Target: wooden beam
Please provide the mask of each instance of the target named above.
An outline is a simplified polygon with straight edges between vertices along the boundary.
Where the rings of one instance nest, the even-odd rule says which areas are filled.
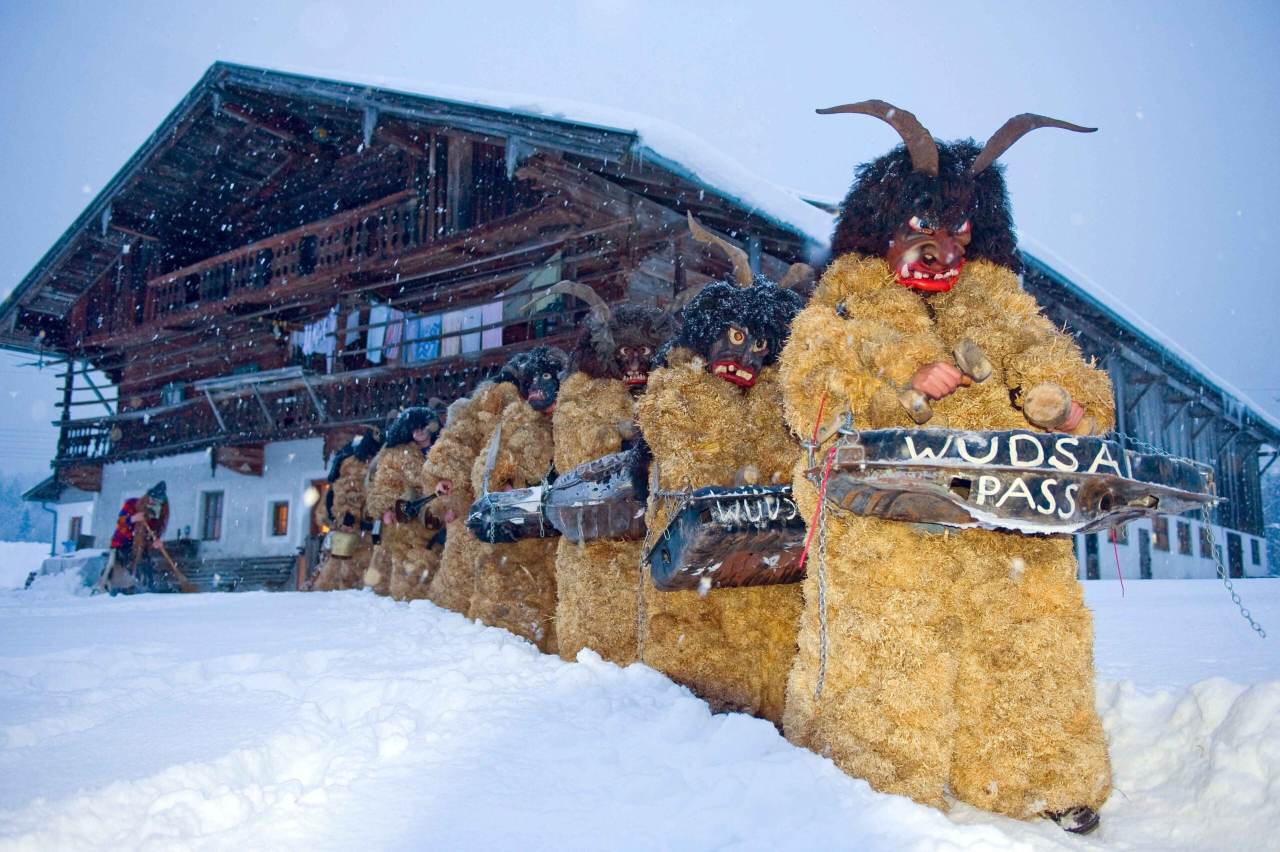
[[[218,424],[220,431],[224,433],[228,431],[225,423],[209,390],[206,387],[203,391],[204,396]]]
[[[1167,418],[1162,422],[1162,431],[1167,429],[1192,403],[1194,400],[1188,399],[1177,406]]]
[[[447,134],[448,143],[446,189],[450,209],[448,231],[462,231],[468,229],[471,222],[473,197],[472,162],[472,142],[453,134]]]
[[[1138,382],[1145,385],[1139,393],[1130,400],[1127,404],[1129,413],[1135,411],[1137,406],[1152,388],[1162,383],[1163,377],[1158,376],[1150,379],[1142,377],[1131,377],[1130,381]]]
[[[1274,451],[1274,450],[1267,456],[1268,460],[1260,469],[1259,474],[1259,479],[1261,479],[1276,460],[1280,456],[1280,452]],[[1261,453],[1259,457],[1263,457]]]
[[[240,474],[259,477],[263,476],[265,465],[265,459],[264,444],[256,443],[232,446],[214,447],[214,465],[220,465]]]

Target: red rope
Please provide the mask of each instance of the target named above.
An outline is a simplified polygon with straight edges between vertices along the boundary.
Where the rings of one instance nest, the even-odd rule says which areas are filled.
[[[817,502],[814,513],[810,519],[804,545],[799,560],[798,569],[802,569],[805,565],[814,533],[817,527],[818,516],[822,510],[830,471],[833,463],[837,448],[833,446],[828,452],[821,483],[818,493]]]
[[[825,389],[820,400],[820,404],[811,439],[812,443],[816,444],[818,435],[822,421],[825,406],[825,402],[827,398],[827,392]]]
[[[1113,547],[1113,551],[1115,555],[1117,574],[1119,580],[1123,598],[1125,594],[1125,590],[1118,552],[1116,527],[1112,527],[1110,531],[1110,536]]]

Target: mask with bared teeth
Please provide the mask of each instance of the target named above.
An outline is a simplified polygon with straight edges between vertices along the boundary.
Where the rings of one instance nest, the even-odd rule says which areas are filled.
[[[806,279],[812,270],[806,264],[795,264],[780,284],[752,275],[745,251],[706,230],[689,216],[690,228],[696,240],[721,248],[734,266],[734,280],[715,282],[699,290],[683,308],[681,329],[673,344],[690,349],[702,357],[710,374],[743,389],[754,387],[764,369],[775,362],[789,331],[791,321],[803,305],[803,299],[789,287]]]
[[[1050,127],[1090,133],[1095,129],[1028,113],[1011,118],[981,147],[971,139],[949,142],[937,141],[912,113],[877,99],[818,110],[821,114],[846,113],[874,116],[891,125],[903,139],[903,145],[858,168],[854,183],[843,203],[832,241],[833,257],[850,253],[883,258],[899,284],[922,293],[947,292],[955,285],[967,261],[986,260],[1019,273],[1021,268],[1002,169],[994,161],[1025,134],[1037,128]]]
[[[671,337],[674,331],[674,320],[668,312],[652,307],[629,304],[612,307],[592,288],[580,282],[562,281],[547,290],[548,294],[570,294],[591,306],[582,333],[570,355],[568,374],[582,372],[591,378],[621,381],[634,396],[644,392],[659,350]]]

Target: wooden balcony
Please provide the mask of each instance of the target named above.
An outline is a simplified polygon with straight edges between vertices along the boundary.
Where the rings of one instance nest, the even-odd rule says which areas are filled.
[[[465,394],[520,349],[541,345],[567,346],[576,332],[570,331],[410,367],[385,366],[329,375],[313,375],[296,368],[232,377],[217,382],[197,383],[195,396],[178,404],[131,411],[106,417],[63,421],[55,467],[138,459],[216,447],[270,442],[315,436],[331,430],[363,424],[382,424],[395,409],[436,399],[451,400]]]
[[[428,240],[437,228],[435,212],[425,209],[414,191],[405,191],[352,211],[316,222],[152,279],[148,284],[144,320],[150,323],[158,318],[253,291],[335,277],[392,261]]]

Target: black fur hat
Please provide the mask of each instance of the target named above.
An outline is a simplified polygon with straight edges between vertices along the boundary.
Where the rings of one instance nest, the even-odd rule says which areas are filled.
[[[832,242],[832,257],[852,252],[868,256],[884,256],[894,233],[914,215],[926,215],[940,226],[953,231],[967,220],[972,223],[972,239],[964,254],[970,259],[984,259],[1015,271],[1021,271],[1002,166],[994,164],[975,176],[967,172],[982,149],[971,139],[948,143],[936,142],[939,170],[937,177],[915,170],[906,146],[901,144],[887,154],[858,167],[853,185],[843,202]]]
[[[703,287],[681,311],[682,324],[672,345],[688,348],[705,358],[709,358],[711,346],[729,324],[739,324],[768,341],[769,349],[764,362],[766,366],[775,362],[789,333],[791,322],[803,306],[801,295],[759,278],[751,287],[740,287],[727,282],[717,282]]]
[[[568,356],[564,351],[554,347],[540,346],[517,353],[502,367],[494,378],[494,382],[513,382],[523,396],[528,394],[534,378],[544,372],[550,372],[558,376],[563,374],[568,364]]]
[[[623,346],[636,347],[647,346],[656,353],[673,335],[675,327],[674,319],[669,313],[656,308],[636,305],[623,305],[614,309],[605,328],[592,317],[588,317],[586,325],[569,356],[568,373],[582,372],[593,378],[622,379],[623,367],[617,357],[617,349]]]
[[[399,414],[387,429],[385,439],[385,447],[393,447],[412,442],[413,432],[426,427],[433,435],[438,434],[443,425],[442,414],[438,409],[422,406],[406,408]]]
[[[331,460],[327,481],[334,483],[339,476],[342,463],[348,458],[353,457],[362,462],[369,462],[381,448],[382,444],[375,435],[375,430],[370,429],[355,437],[336,452]]]
[[[1040,128],[1056,128],[1079,133],[1093,133],[1096,129],[1032,113],[1022,113],[1007,120],[981,148],[971,139],[948,143],[937,141],[912,113],[881,100],[870,100],[817,110],[822,114],[858,114],[876,117],[894,127],[904,142],[884,156],[858,167],[854,183],[843,203],[832,242],[833,257],[851,252],[878,257],[886,256],[892,236],[914,216],[922,216],[936,227],[955,232],[967,219],[972,225],[972,236],[965,253],[968,258],[985,260],[1015,271],[1021,271],[1003,173],[994,161],[1026,134]]]

